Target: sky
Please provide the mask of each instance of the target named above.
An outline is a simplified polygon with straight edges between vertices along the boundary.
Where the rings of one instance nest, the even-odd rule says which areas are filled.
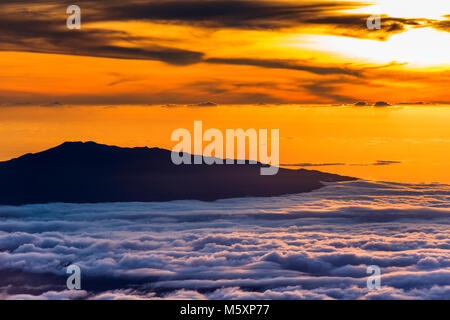
[[[35,153],[54,147],[66,141],[90,141],[123,147],[158,147],[170,150],[178,143],[170,140],[173,130],[180,129],[194,130],[194,121],[203,120],[203,131],[214,128],[224,133],[231,128],[279,129],[280,165],[294,169],[305,168],[379,181],[392,181],[410,183],[450,183],[450,107],[438,105],[408,105],[384,107],[329,106],[325,105],[261,105],[246,106],[238,105],[197,107],[189,106],[69,106],[47,107],[22,106],[0,108],[0,161],[7,160],[30,152]]]
[[[194,121],[203,121],[204,129],[280,129],[280,167],[326,171],[362,179],[354,182],[329,185],[315,192],[272,198],[241,198],[214,202],[180,201],[159,203],[86,204],[50,204],[0,208],[0,299],[423,299],[450,298],[448,208],[450,188],[450,0],[78,0],[0,0],[0,161],[46,150],[67,141],[88,141],[124,147],[175,147],[170,134],[181,127],[192,131]],[[83,269],[83,291],[65,291],[67,263],[78,263]],[[382,290],[366,290],[367,267],[376,264],[383,270]],[[66,8],[72,4],[81,7],[81,30],[68,30]],[[373,14],[381,16],[381,29],[369,30],[366,23]],[[373,106],[381,100],[387,104]]]
[[[420,183],[450,183],[450,107],[450,2],[446,0],[303,1],[283,0],[217,0],[41,1],[11,0],[0,4],[0,162],[31,152],[38,152],[68,141],[92,141],[125,147],[144,146],[172,149],[171,133],[178,128],[192,129],[192,122],[202,120],[206,128],[232,129],[237,128],[280,129],[280,163],[295,168],[316,169],[374,180]],[[81,8],[81,30],[69,30],[66,25],[68,6],[74,4]],[[368,30],[366,21],[373,15],[381,15],[381,29]],[[372,107],[378,101],[387,101],[392,107]],[[357,102],[369,103],[364,107],[348,107]]]
[[[348,1],[238,0],[158,0],[104,1],[76,0],[81,9],[82,30],[69,30],[66,26],[66,8],[75,1],[32,1],[13,0],[0,3],[0,70],[0,105],[98,105],[197,104],[211,101],[218,104],[299,103],[352,103],[358,101],[369,101],[450,103],[450,45],[450,2],[446,0],[415,1],[407,0]],[[381,30],[369,30],[365,22],[372,14],[381,14]]]

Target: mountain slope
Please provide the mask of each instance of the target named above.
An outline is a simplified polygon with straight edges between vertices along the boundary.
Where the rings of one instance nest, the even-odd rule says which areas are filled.
[[[171,151],[155,148],[124,148],[103,145],[92,142],[66,142],[59,146],[36,154],[28,154],[16,159],[0,163],[0,204],[14,205],[56,202],[83,203],[112,202],[127,202],[136,201],[143,202],[191,199],[209,201],[228,198],[252,196],[273,196],[312,191],[323,186],[322,181],[330,182],[355,180],[355,179],[316,171],[280,169],[276,176],[260,176],[261,164],[253,165],[174,165],[171,161]]]

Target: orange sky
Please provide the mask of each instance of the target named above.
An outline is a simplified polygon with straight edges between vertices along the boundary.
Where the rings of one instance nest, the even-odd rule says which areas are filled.
[[[280,128],[280,162],[286,164],[328,164],[311,168],[372,179],[408,182],[450,182],[450,130],[448,124],[450,120],[450,0],[303,1],[285,0],[153,0],[111,1],[77,0],[82,12],[82,30],[68,30],[66,26],[66,9],[73,1],[32,1],[11,0],[0,4],[0,161],[29,152],[37,152],[68,140],[88,140],[123,146],[156,146],[171,148],[170,133],[177,128],[190,128],[194,120],[203,120],[206,126],[218,128]],[[357,101],[369,102],[386,101],[392,104],[391,108],[349,107]],[[366,19],[373,14],[381,14],[382,29],[368,30]]]
[[[193,104],[211,101],[220,104],[283,103],[349,103],[362,100],[372,102],[383,100],[391,102],[450,102],[450,32],[450,1],[444,0],[416,1],[316,1],[208,0],[120,1],[77,1],[82,11],[82,30],[67,30],[65,1],[35,1],[31,4],[14,0],[0,4],[1,51],[0,56],[0,101],[1,105],[34,104],[38,105],[81,104],[91,105],[108,104]],[[367,30],[366,20],[371,14],[382,14],[382,30]]]
[[[425,183],[437,182],[450,184],[450,106],[406,106],[380,107],[271,105],[261,106],[235,106],[201,107],[116,106],[84,106],[38,107],[26,106],[3,109],[0,121],[0,162],[30,152],[38,152],[55,146],[67,141],[95,141],[100,143],[125,147],[145,146],[172,149],[176,143],[169,140],[174,129],[183,128],[193,131],[193,121],[202,120],[204,129],[217,128],[223,132],[227,129],[243,128],[280,129],[280,163],[295,168],[305,168],[337,173],[368,179],[387,181]]]

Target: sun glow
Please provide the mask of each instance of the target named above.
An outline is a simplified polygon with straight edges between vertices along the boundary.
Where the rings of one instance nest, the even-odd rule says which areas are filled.
[[[450,13],[450,1],[446,0],[428,0],[425,4],[423,0],[375,0],[373,5],[352,11],[353,12],[376,14],[385,14],[392,17],[415,18],[438,19],[442,19],[443,16]]]
[[[450,42],[450,34],[437,31],[431,28],[424,28],[420,29],[414,29],[400,34],[394,35],[385,42],[364,39],[319,35],[310,37],[315,40],[308,44],[316,49],[329,51],[347,56],[362,59],[366,59],[375,62],[388,63],[394,61],[401,63],[403,62],[411,64],[415,66],[443,66],[450,65],[450,46],[446,45]]]

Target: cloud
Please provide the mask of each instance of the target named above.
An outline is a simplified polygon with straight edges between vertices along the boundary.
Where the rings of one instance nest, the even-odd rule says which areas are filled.
[[[347,165],[354,166],[386,166],[391,165],[400,164],[404,163],[402,161],[388,160],[378,160],[372,163],[352,163]]]
[[[156,105],[193,105],[203,101],[212,101],[217,104],[300,103],[353,103],[363,98],[371,101],[393,81],[405,84],[415,80],[420,88],[439,88],[434,83],[445,84],[445,72],[420,72],[405,68],[394,62],[386,65],[368,66],[355,63],[339,64],[322,55],[309,59],[298,59],[292,56],[294,48],[283,40],[302,35],[332,35],[383,40],[393,34],[420,27],[433,27],[444,31],[449,20],[411,19],[383,16],[382,30],[367,30],[366,21],[368,15],[350,14],[349,10],[365,7],[370,4],[360,1],[312,1],[302,2],[284,1],[238,0],[227,1],[157,0],[108,1],[80,0],[78,4],[82,10],[82,30],[70,30],[66,28],[66,9],[71,1],[27,1],[13,0],[0,3],[1,50],[131,60],[158,61],[170,66],[153,65],[146,73],[141,70],[130,74],[125,62],[103,61],[93,69],[88,59],[71,59],[84,67],[76,69],[72,77],[57,68],[44,75],[30,66],[13,65],[6,76],[15,81],[17,72],[26,67],[30,73],[27,82],[44,81],[49,86],[15,86],[22,89],[0,91],[0,99],[6,105],[47,105],[56,101],[64,105]],[[255,52],[259,37],[270,39],[265,55],[246,54],[242,52]],[[95,93],[84,85],[78,86],[68,80],[89,77],[96,88]],[[298,49],[299,56],[310,52],[308,38],[299,37]],[[430,101],[432,91],[424,89],[416,92],[416,100]],[[233,47],[234,42],[239,54],[226,54],[227,50],[216,50],[218,46]],[[112,63],[117,64],[119,74],[105,78]],[[154,80],[164,70],[167,82],[160,85]],[[282,56],[269,56],[279,51],[280,45],[288,49]],[[50,90],[60,82],[68,83],[63,90]],[[440,92],[431,100],[445,102],[445,98]],[[55,65],[65,64],[67,59],[55,57]],[[260,33],[255,39],[250,35],[249,30]],[[36,56],[36,60],[47,60],[45,56]],[[354,95],[365,90],[364,97]],[[244,76],[251,70],[253,77]],[[374,84],[373,79],[384,79]],[[400,93],[399,101],[406,100]],[[7,59],[15,59],[7,53]]]
[[[444,20],[435,21],[433,24],[433,27],[436,29],[443,31],[450,32],[450,15],[449,15],[444,16],[448,19]]]
[[[171,47],[161,44],[166,42],[164,38],[155,38],[132,35],[124,31],[89,26],[89,24],[117,21],[145,21],[166,24],[181,24],[203,28],[227,28],[269,30],[307,26],[328,26],[328,33],[348,36],[372,38],[384,40],[391,34],[405,31],[405,26],[421,27],[428,24],[446,30],[447,22],[440,22],[387,17],[383,17],[383,30],[374,32],[367,29],[366,22],[368,15],[354,14],[342,14],[343,10],[355,9],[368,5],[357,2],[314,1],[303,3],[250,0],[211,0],[195,1],[189,0],[175,1],[171,0],[133,1],[114,1],[102,2],[87,0],[78,2],[82,10],[85,27],[78,31],[69,31],[63,23],[67,17],[65,10],[70,2],[60,2],[36,1],[31,5],[22,1],[9,1],[0,5],[0,27],[3,31],[0,37],[2,44],[2,50],[6,50],[86,56],[121,59],[152,60],[183,66],[202,62],[254,66],[308,71],[317,74],[345,74],[356,75],[357,71],[336,67],[323,67],[298,64],[292,61],[264,60],[245,58],[212,57],[204,59],[204,53],[198,51]]]
[[[332,185],[312,193],[270,198],[248,198],[223,200],[212,203],[181,201],[163,203],[69,204],[30,205],[17,207],[0,206],[0,297],[14,299],[381,299],[449,299],[450,269],[448,230],[450,185],[414,185],[358,181]],[[66,291],[66,267],[71,264],[80,265],[82,272],[82,292]],[[382,289],[378,291],[367,290],[367,265],[379,265],[382,271]]]
[[[400,164],[403,162],[399,161],[395,161],[383,160],[379,160],[372,164],[373,165],[378,166],[382,166],[396,164]]]
[[[281,166],[288,167],[315,167],[336,166],[344,166],[348,165],[353,166],[385,166],[390,165],[399,164],[403,163],[401,161],[383,160],[378,160],[372,163],[344,163],[340,162],[332,163],[299,163],[285,164],[281,164]]]
[[[390,17],[386,15],[379,16],[382,20],[381,29],[369,30],[367,27],[367,21],[370,15],[360,14],[344,14],[330,14],[326,16],[321,16],[309,19],[304,22],[308,23],[322,25],[326,25],[334,28],[327,31],[331,34],[359,38],[364,38],[382,41],[386,40],[391,36],[395,34],[405,32],[408,28],[415,27],[423,27],[428,26],[433,23],[433,20],[423,19],[410,19],[406,18]]]
[[[311,1],[304,3],[281,1],[244,0],[205,0],[201,1],[185,0],[180,1],[172,0],[150,0],[148,1],[129,1],[125,3],[118,1],[110,1],[107,6],[89,1],[84,1],[92,10],[88,17],[92,21],[121,21],[138,20],[165,23],[194,25],[204,28],[224,28],[262,30],[269,30],[310,26],[328,27],[328,32],[341,35],[382,40],[386,40],[390,35],[405,31],[407,27],[419,27],[425,24],[432,24],[433,20],[421,19],[410,19],[395,17],[383,16],[382,30],[370,31],[365,24],[370,14],[351,14],[343,12],[368,6],[366,2],[356,1]]]
[[[92,21],[121,21],[138,20],[195,25],[208,28],[270,29],[270,30],[297,26],[309,20],[311,16],[317,16],[326,17],[340,11],[363,7],[367,4],[352,2],[320,1],[312,1],[305,3],[299,3],[272,1],[250,0],[204,0],[200,1],[186,0],[163,0],[129,1],[125,2],[116,0],[109,1],[107,5],[91,0],[80,1],[82,7],[89,8],[87,17]]]
[[[163,46],[158,44],[145,45],[137,46],[133,44],[144,39],[133,36],[124,31],[111,30],[95,28],[69,31],[64,23],[66,16],[59,16],[57,12],[64,12],[60,6],[45,6],[50,9],[50,14],[37,6],[31,6],[26,10],[22,6],[18,7],[3,5],[5,7],[0,13],[0,28],[5,31],[0,34],[0,39],[3,51],[19,51],[99,57],[120,59],[155,60],[174,65],[187,65],[197,63],[202,59],[203,53],[199,52]],[[115,44],[119,42],[127,42],[128,46]]]
[[[281,166],[292,167],[314,167],[331,166],[343,166],[347,164],[345,163],[295,163],[293,164],[281,164]]]
[[[346,103],[354,103],[356,99],[354,98],[340,93],[343,85],[361,85],[365,86],[369,84],[365,72],[369,69],[364,67],[360,69],[354,69],[355,72],[353,77],[343,74],[339,75],[338,77],[332,78],[303,81],[299,83],[299,89],[303,89],[314,96],[328,100],[331,103],[335,102]]]
[[[82,290],[78,291],[70,291],[68,290],[60,292],[52,291],[46,292],[40,295],[23,294],[19,294],[5,297],[9,300],[76,300],[85,299],[87,296],[87,292]],[[0,293],[0,297],[2,297],[1,295]]]
[[[385,107],[392,106],[388,103],[383,101],[379,101],[375,103],[375,106],[378,107]]]
[[[203,103],[199,103],[194,106],[201,107],[216,107],[217,105],[216,103],[210,102],[201,102]]]
[[[303,64],[296,61],[288,60],[274,60],[262,59],[240,58],[208,58],[203,61],[207,63],[219,64],[242,65],[260,67],[266,68],[285,69],[310,72],[314,74],[323,75],[332,75],[341,74],[355,76],[359,76],[361,73],[357,70],[353,70],[349,68],[337,67],[327,67],[315,65],[310,63],[308,64],[305,63]]]

